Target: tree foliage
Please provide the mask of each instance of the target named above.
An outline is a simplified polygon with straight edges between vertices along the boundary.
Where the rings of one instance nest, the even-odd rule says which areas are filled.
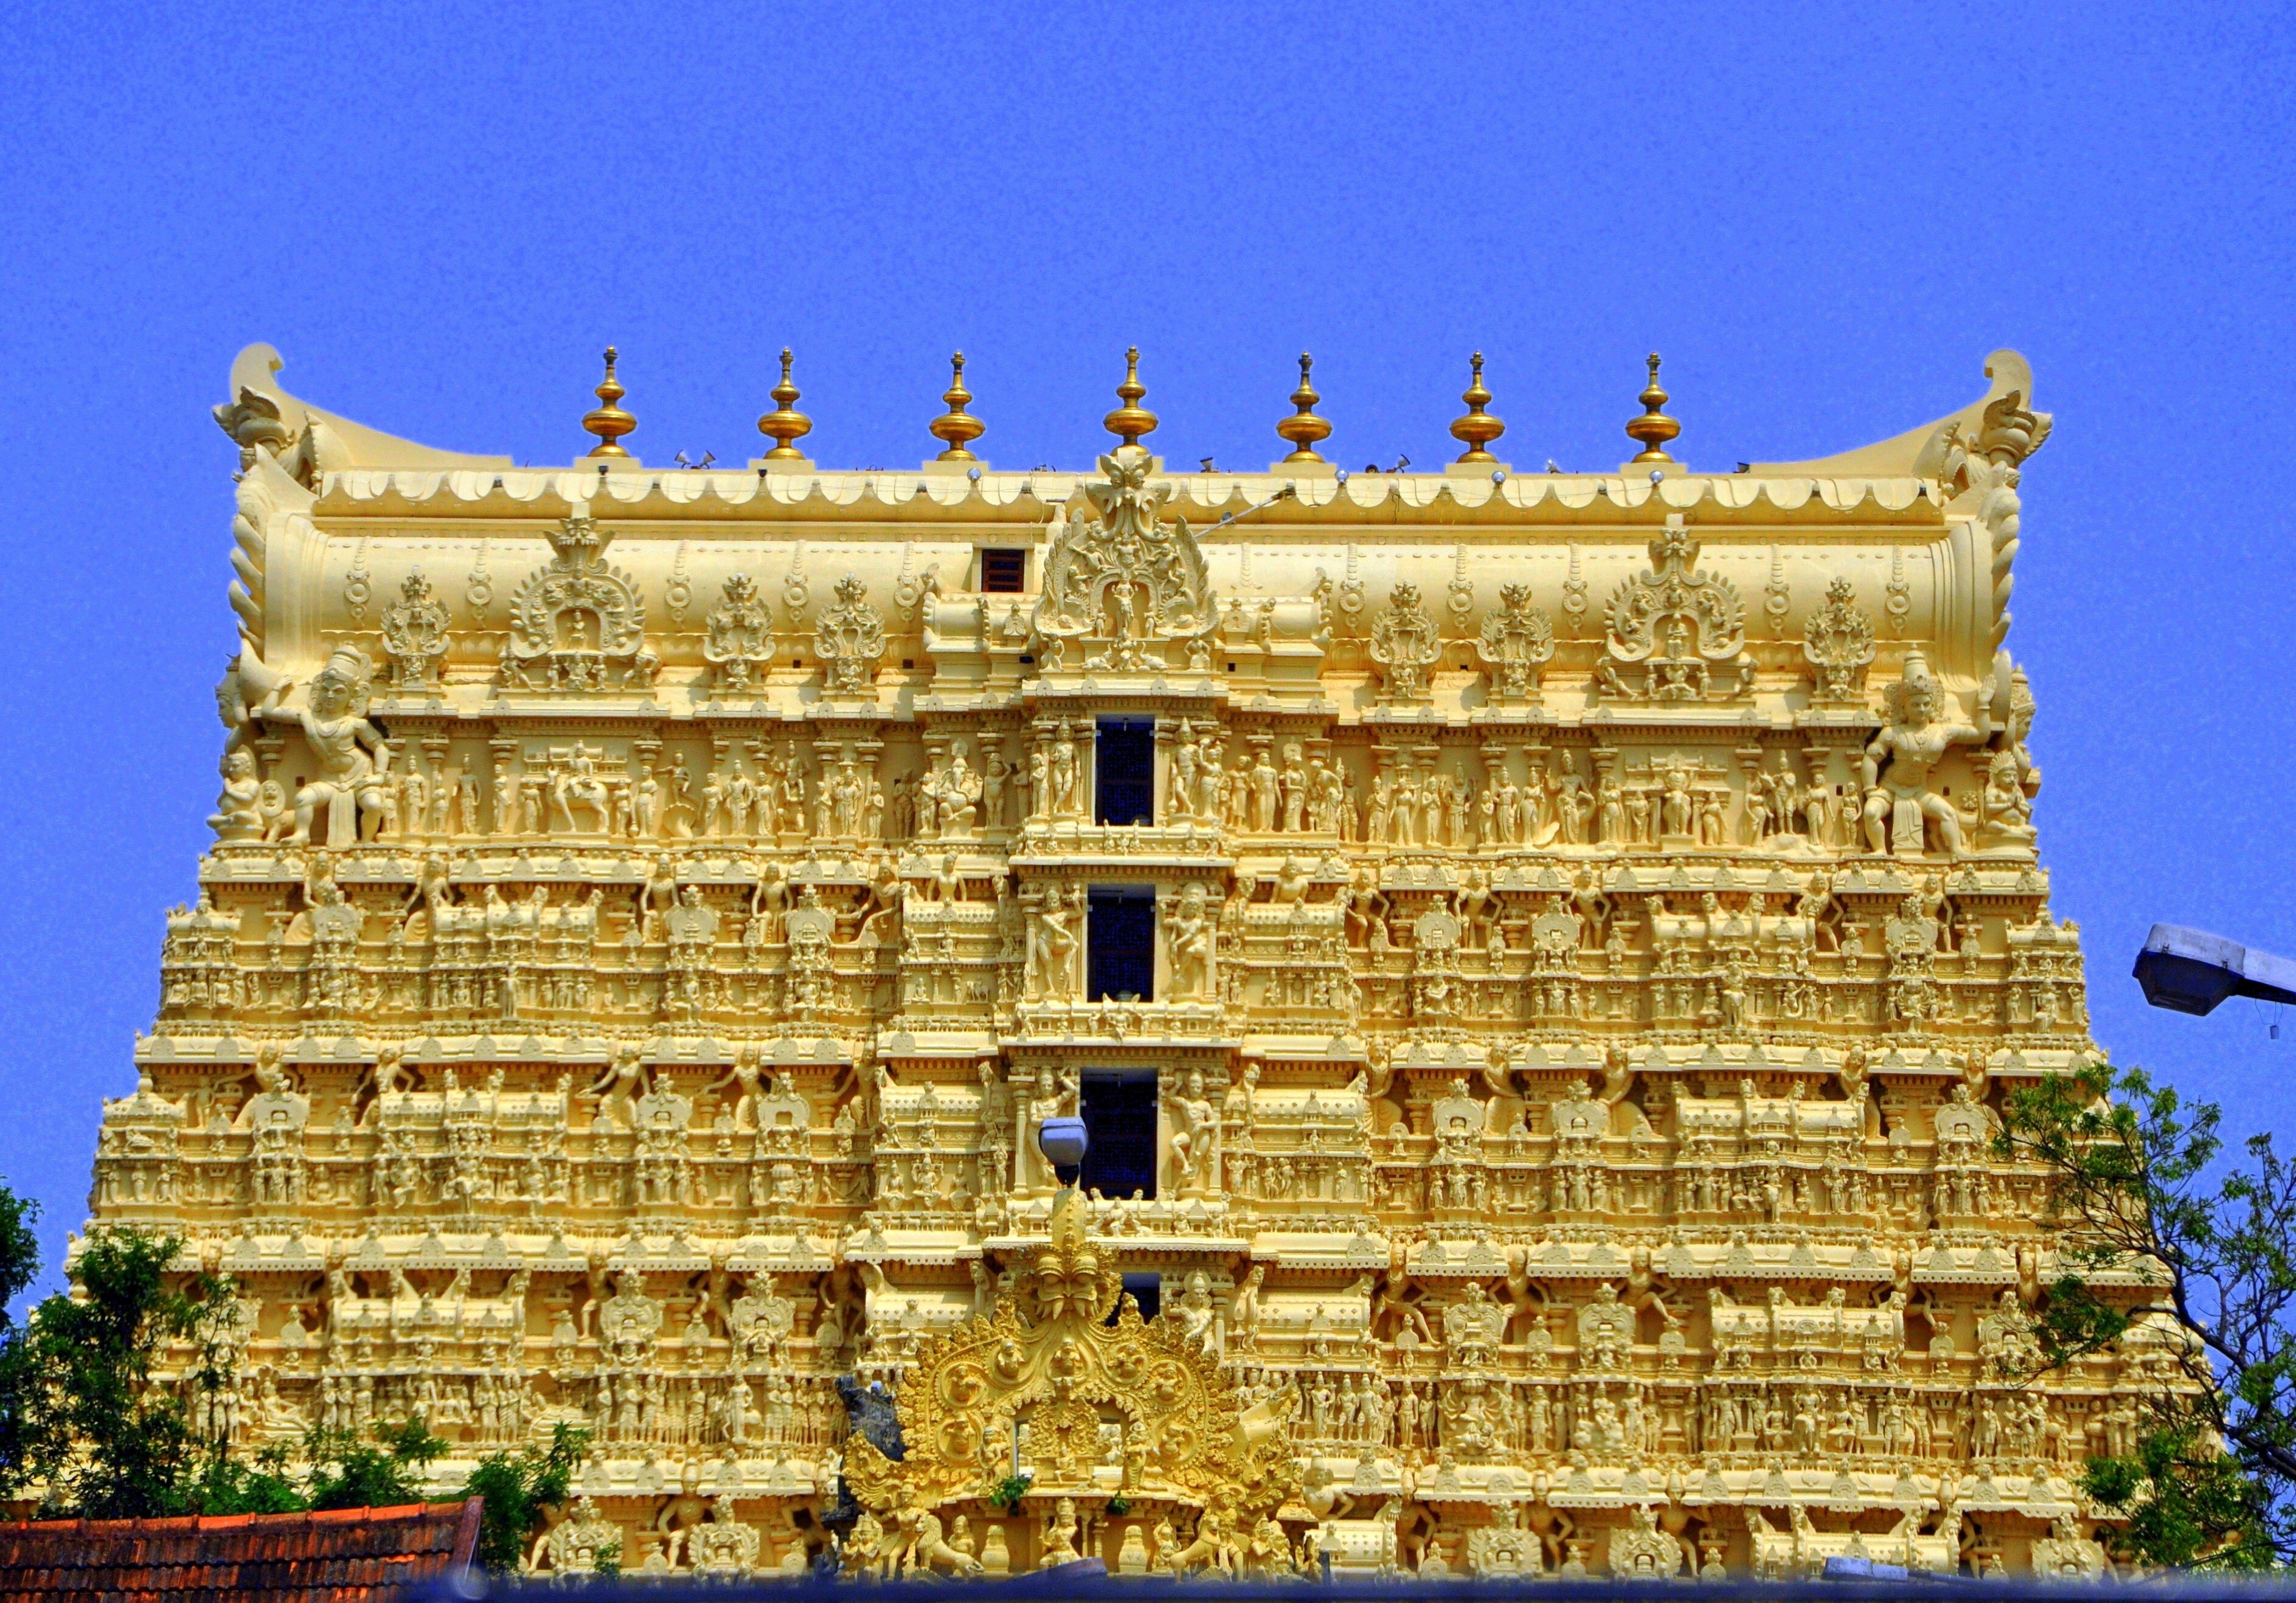
[[[154,1362],[174,1343],[187,1343],[194,1356],[193,1384],[212,1386],[219,1378],[222,1331],[232,1311],[222,1282],[201,1274],[171,1288],[168,1271],[181,1244],[137,1231],[114,1231],[90,1236],[75,1267],[76,1290],[42,1300],[20,1330],[9,1330],[0,1358],[0,1412],[9,1422],[5,1473],[13,1489],[34,1483],[45,1487],[44,1511],[90,1518],[147,1517],[195,1511],[194,1492],[209,1453],[194,1430],[182,1395],[153,1382]]]
[[[12,1491],[19,1482],[26,1449],[20,1386],[22,1333],[12,1314],[13,1303],[36,1280],[39,1268],[37,1242],[30,1225],[38,1214],[36,1202],[20,1198],[0,1183],[0,1492]]]
[[[2263,1133],[2245,1143],[2246,1164],[2226,1165],[2220,1110],[2210,1103],[2189,1104],[2139,1070],[2095,1062],[2077,1074],[2013,1088],[2005,1101],[1999,1151],[2048,1171],[2047,1223],[2058,1229],[2057,1269],[2036,1325],[2046,1367],[2054,1369],[2112,1348],[2159,1378],[2141,1399],[2141,1427],[2129,1452],[2089,1460],[2083,1490],[2128,1519],[2120,1542],[2132,1557],[2150,1565],[2252,1570],[2296,1563],[2296,1173]]]
[[[482,1459],[469,1477],[464,1494],[481,1496],[485,1501],[476,1557],[488,1569],[514,1573],[524,1556],[526,1544],[543,1526],[546,1510],[564,1504],[573,1475],[586,1448],[586,1434],[561,1422],[545,1450],[529,1447],[514,1454],[499,1452]]]
[[[44,1299],[20,1325],[5,1309],[37,1276],[37,1247],[29,1226],[36,1209],[0,1185],[0,1496],[37,1489],[45,1516],[101,1518],[278,1512],[385,1506],[423,1501],[425,1469],[448,1450],[419,1419],[376,1425],[371,1437],[314,1429],[295,1453],[277,1444],[248,1456],[200,1433],[193,1404],[229,1380],[227,1337],[236,1311],[229,1281],[172,1270],[180,1242],[128,1230],[92,1234],[74,1266],[75,1289]],[[562,1498],[570,1462],[553,1478],[563,1437],[527,1476],[532,1493],[521,1517],[538,1519],[538,1502]],[[163,1358],[179,1364],[188,1353],[191,1370],[174,1386],[154,1378]]]

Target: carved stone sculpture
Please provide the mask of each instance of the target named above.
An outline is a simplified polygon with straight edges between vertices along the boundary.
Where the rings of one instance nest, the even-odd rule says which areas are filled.
[[[1033,619],[1034,630],[1058,649],[1070,640],[1091,647],[1082,666],[1141,672],[1165,642],[1193,640],[1212,628],[1217,617],[1201,553],[1185,519],[1165,520],[1158,513],[1171,498],[1169,486],[1152,484],[1153,462],[1146,452],[1128,446],[1100,458],[1102,478],[1086,487],[1094,514],[1073,513],[1058,529],[1045,564],[1045,587]]]
[[[447,650],[449,615],[445,606],[433,596],[430,583],[418,569],[410,571],[401,585],[400,599],[385,609],[381,618],[382,647],[388,667],[388,682],[394,690],[425,690],[436,687],[441,661]]]
[[[1932,772],[1950,746],[1985,742],[1991,735],[1988,710],[1980,699],[1978,724],[1972,725],[1941,720],[1943,693],[1921,652],[1907,652],[1898,683],[1890,691],[1890,720],[1866,748],[1863,761],[1866,834],[1871,851],[1920,855],[1931,844],[1948,855],[1958,853],[1962,844],[1958,813],[1939,790]]]
[[[1803,653],[1810,669],[1812,705],[1825,707],[1864,707],[1866,671],[1876,653],[1872,623],[1855,603],[1855,588],[1847,578],[1837,577],[1829,585],[1824,605],[1813,614],[1805,626]]]
[[[1735,586],[1726,579],[1696,567],[1702,546],[1676,519],[1649,546],[1651,566],[1619,585],[1606,609],[1607,634],[1596,679],[1603,693],[1628,701],[1692,702],[1741,694],[1748,688],[1752,662],[1744,650],[1743,603]]]
[[[1554,632],[1545,611],[1531,603],[1529,587],[1518,582],[1501,585],[1501,609],[1486,617],[1476,641],[1477,653],[1486,670],[1490,704],[1505,707],[1536,707],[1538,702],[1539,668],[1554,656]]]
[[[1383,669],[1382,688],[1385,699],[1398,703],[1415,703],[1427,699],[1430,672],[1442,658],[1442,643],[1435,625],[1425,610],[1416,585],[1399,583],[1391,591],[1388,606],[1374,620],[1368,649],[1371,658]]]
[[[530,575],[512,598],[512,626],[500,661],[496,681],[502,687],[565,694],[650,687],[660,660],[646,644],[643,603],[634,580],[605,561],[603,552],[613,536],[584,514],[575,514],[545,531],[554,559]]]
[[[825,693],[834,698],[871,695],[878,667],[886,651],[887,642],[882,617],[867,601],[865,584],[849,574],[836,582],[833,604],[821,614],[816,625],[816,650],[824,667]]]
[[[712,669],[712,689],[719,695],[747,693],[758,686],[773,658],[769,609],[758,595],[755,581],[746,573],[737,571],[725,579],[721,601],[703,618],[707,636],[702,648],[703,658]]]

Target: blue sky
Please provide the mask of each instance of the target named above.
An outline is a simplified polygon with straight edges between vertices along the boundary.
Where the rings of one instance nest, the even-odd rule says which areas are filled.
[[[1472,349],[1484,349],[1513,461],[1614,466],[1647,349],[1660,349],[1693,466],[1816,455],[1890,436],[1974,398],[1988,349],[2021,348],[2057,430],[2029,468],[2012,647],[2034,675],[2055,909],[2085,929],[2099,1040],[2264,1128],[2296,1113],[2296,1037],[2241,1002],[2204,1021],[2147,1012],[2126,975],[2150,921],[2190,921],[2296,955],[2296,577],[2290,119],[2296,36],[2289,6],[1851,7],[887,6],[24,7],[0,56],[0,266],[9,441],[0,562],[9,665],[0,675],[1,1175],[44,1201],[50,1253],[81,1220],[99,1096],[129,1089],[132,1032],[151,1023],[162,909],[191,896],[220,738],[207,692],[226,653],[231,446],[206,415],[242,343],[275,343],[294,392],[357,420],[444,446],[570,461],[603,345],[619,344],[642,457],[754,455],[780,348],[795,347],[815,455],[840,467],[921,461],[951,349],[963,347],[993,463],[1083,462],[1136,341],[1167,455],[1255,466],[1274,459],[1298,351],[1312,349],[1338,461],[1439,462]]]

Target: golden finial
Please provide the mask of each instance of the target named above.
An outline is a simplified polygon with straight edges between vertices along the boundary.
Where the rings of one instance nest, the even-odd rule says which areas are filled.
[[[1157,415],[1137,405],[1147,392],[1136,377],[1139,355],[1136,346],[1128,348],[1127,353],[1128,371],[1126,380],[1117,387],[1117,393],[1123,405],[1105,415],[1103,424],[1109,431],[1119,436],[1124,446],[1137,446],[1140,438],[1152,431],[1159,425]]]
[[[1461,463],[1495,463],[1497,460],[1487,447],[1505,432],[1504,421],[1485,410],[1493,397],[1483,383],[1484,356],[1479,350],[1472,356],[1472,380],[1461,397],[1470,410],[1449,426],[1451,434],[1469,447],[1456,462]]]
[[[634,415],[617,405],[627,392],[616,378],[617,349],[610,346],[604,352],[605,376],[594,392],[603,403],[582,418],[582,428],[598,438],[601,442],[586,454],[593,457],[628,457],[629,454],[619,442],[619,438],[635,430],[638,424]]]
[[[805,454],[792,442],[810,432],[813,425],[809,417],[794,410],[792,404],[801,394],[791,380],[792,353],[787,347],[781,353],[782,373],[779,383],[768,393],[777,403],[776,409],[757,420],[759,431],[777,442],[766,454],[765,460],[805,460]]]
[[[1624,430],[1645,447],[1630,460],[1635,462],[1670,463],[1677,461],[1664,450],[1664,445],[1680,434],[1680,423],[1660,410],[1670,397],[1660,386],[1658,377],[1661,357],[1654,351],[1648,356],[1649,384],[1637,398],[1644,409],[1644,414],[1629,421]]]
[[[1326,461],[1313,447],[1332,433],[1331,423],[1314,413],[1313,409],[1320,398],[1309,381],[1312,356],[1304,351],[1300,357],[1300,386],[1289,397],[1296,409],[1295,415],[1280,421],[1275,432],[1296,447],[1283,459],[1284,462],[1321,463]]]
[[[979,460],[968,446],[985,432],[985,424],[964,410],[972,397],[962,380],[965,359],[961,350],[952,356],[953,376],[951,385],[942,397],[949,411],[929,424],[930,432],[947,446],[935,459],[943,462],[971,462]]]

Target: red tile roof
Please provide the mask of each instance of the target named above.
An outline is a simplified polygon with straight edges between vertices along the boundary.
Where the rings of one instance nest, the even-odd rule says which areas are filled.
[[[478,1537],[481,1501],[309,1513],[123,1520],[0,1523],[0,1603],[226,1603],[226,1599],[275,1599],[281,1603],[381,1603],[413,1583],[469,1566]]]

